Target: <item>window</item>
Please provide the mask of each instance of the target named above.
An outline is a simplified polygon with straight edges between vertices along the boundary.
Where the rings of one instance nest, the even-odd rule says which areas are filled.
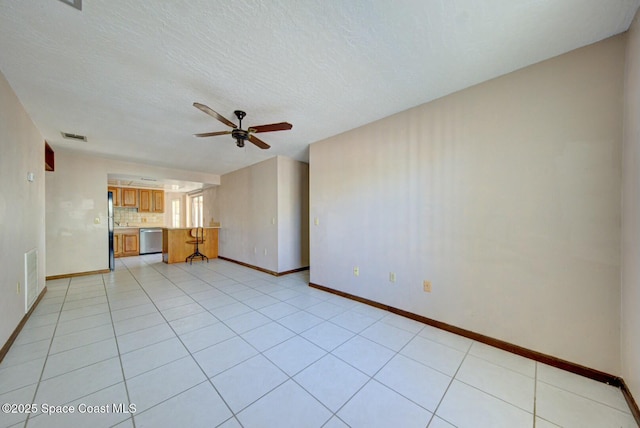
[[[180,209],[180,201],[179,199],[175,199],[173,200],[172,201],[172,225],[174,228],[178,228],[181,226]]]
[[[203,194],[191,197],[191,223],[192,227],[203,227]]]

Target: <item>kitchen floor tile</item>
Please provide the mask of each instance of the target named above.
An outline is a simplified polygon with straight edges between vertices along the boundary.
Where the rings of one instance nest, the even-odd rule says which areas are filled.
[[[113,325],[108,324],[64,335],[58,335],[57,331],[51,346],[49,353],[53,354],[84,346],[93,343],[105,340],[114,337]]]
[[[203,312],[196,314],[175,320],[170,322],[171,326],[178,335],[190,332],[217,323],[219,320],[208,312]]]
[[[64,404],[93,393],[110,386],[114,385],[123,381],[122,372],[119,359],[120,358],[116,357],[103,361],[48,379],[41,381],[35,399],[34,403],[46,403],[54,405]]]
[[[376,322],[376,319],[350,310],[330,319],[329,321],[335,324],[353,332],[358,333],[371,325]]]
[[[451,333],[447,331],[427,325],[426,324],[418,334],[418,336],[452,348],[462,352],[466,353],[474,342],[471,339]]]
[[[287,375],[280,370],[272,363],[260,354],[216,376],[211,379],[214,385],[233,412],[238,412],[287,380]]]
[[[375,376],[376,380],[433,413],[444,395],[451,381],[450,377],[402,355],[396,355]]]
[[[536,370],[534,361],[506,351],[475,341],[469,350],[469,354],[481,358],[490,362],[517,372],[534,379]]]
[[[472,355],[468,355],[462,364],[455,377],[458,380],[474,387],[480,390],[503,400],[533,414],[535,386],[535,380],[531,378],[519,373],[479,358]]]
[[[118,356],[118,351],[115,338],[110,338],[105,340],[51,355],[48,356],[42,376],[43,380],[66,373],[79,368],[92,365],[92,364]]]
[[[132,351],[121,356],[121,361],[126,380],[156,368],[189,355],[189,353],[182,343],[176,337],[162,342],[157,343]]]
[[[522,428],[533,427],[533,414],[529,413],[506,402],[459,381],[454,380],[437,410],[436,415],[460,428],[510,428],[517,427]]]
[[[2,404],[6,403],[13,404],[31,404],[37,387],[37,383],[34,383],[28,386],[14,390],[8,393],[0,394],[0,403]],[[4,427],[8,427],[26,420],[29,413],[16,411],[15,413],[9,412],[1,414],[0,421],[0,426]]]
[[[320,303],[307,308],[306,307],[306,311],[314,315],[326,320],[338,315],[346,311],[346,309],[342,307],[326,301]]]
[[[264,355],[282,370],[290,376],[292,376],[319,359],[327,352],[299,336],[296,336],[264,352]]]
[[[324,322],[301,333],[302,336],[313,343],[319,346],[327,351],[331,351],[354,336],[352,332],[336,325],[330,322]]]
[[[117,336],[120,336],[150,327],[166,323],[166,321],[158,311],[132,318],[130,318],[120,321],[114,321],[114,328]]]
[[[117,337],[118,344],[120,353],[124,354],[131,351],[156,343],[175,337],[175,334],[168,324],[164,323],[151,327],[146,328],[122,335]]]
[[[272,321],[269,318],[256,311],[252,311],[226,320],[223,322],[228,326],[234,331],[238,334],[241,334],[265,324],[266,324]]]
[[[288,304],[284,302],[279,302],[262,308],[258,310],[263,314],[274,320],[277,320],[291,314],[298,312],[300,310],[296,307]]]
[[[538,381],[536,392],[536,414],[546,420],[563,427],[573,427],[577,428],[588,427],[603,427],[608,426],[626,428],[633,428],[637,426],[631,414],[548,384]]]
[[[304,331],[309,329],[314,326],[323,322],[323,319],[304,311],[300,311],[276,320],[289,329],[297,333],[301,333]]]
[[[136,427],[141,428],[148,427],[152,428],[161,427],[215,427],[231,417],[232,413],[218,394],[207,380],[141,413],[136,413],[134,416]]]
[[[235,336],[235,333],[223,323],[220,322],[180,335],[180,338],[184,344],[189,350],[192,353],[196,352],[205,348],[223,341]]]
[[[247,313],[252,312],[252,308],[244,304],[233,299],[232,303],[226,305],[208,309],[210,313],[214,315],[217,318],[223,321]]]
[[[271,322],[262,326],[258,327],[243,334],[242,337],[259,351],[261,352],[281,343],[295,335],[296,334],[276,322]]]
[[[339,359],[330,354],[325,356],[299,373],[294,377],[295,381],[332,411],[336,412],[371,378]]]
[[[244,427],[248,428],[277,427],[281,428],[320,427],[333,415],[314,398],[293,381],[289,380],[260,399],[238,414],[238,418]]]
[[[332,351],[332,354],[372,377],[381,368],[393,357],[395,353],[389,349],[360,336],[356,336]]]
[[[397,352],[405,346],[414,336],[414,334],[402,329],[397,328],[382,322],[378,322],[363,330],[360,335],[393,350]]]
[[[453,376],[461,364],[465,354],[452,348],[427,339],[417,336],[408,343],[400,352],[400,353],[421,363],[440,371],[449,376]]]
[[[379,322],[382,322],[409,332],[415,335],[421,331],[426,325],[422,323],[393,313],[391,313],[382,318]]]
[[[121,404],[123,410],[128,408],[129,404],[124,383],[119,383],[100,390],[92,394],[83,397],[67,404],[74,407],[74,413],[69,413],[41,414],[34,418],[30,418],[28,425],[30,427],[55,428],[80,427],[100,427],[98,426],[110,427],[130,418],[129,412],[119,412]],[[94,412],[89,410],[96,408],[100,411]],[[108,412],[102,411],[108,408]]]
[[[181,393],[206,380],[205,376],[191,356],[188,356],[152,370],[135,377],[127,380],[127,387],[129,392],[131,403],[136,404],[137,412],[142,412],[176,395]]]
[[[4,365],[0,365],[0,395],[38,382],[45,362],[45,357],[19,364],[16,364],[4,369]]]
[[[237,335],[232,338],[209,347],[193,354],[193,356],[205,372],[208,377],[212,377],[232,367],[241,363],[258,354],[257,350]]]
[[[336,415],[350,426],[355,427],[380,428],[395,427],[412,428],[425,427],[433,415],[428,411],[374,380],[370,380]]]
[[[542,382],[559,387],[570,392],[615,408],[628,413],[629,409],[623,396],[618,388],[562,370],[538,362],[537,379]]]

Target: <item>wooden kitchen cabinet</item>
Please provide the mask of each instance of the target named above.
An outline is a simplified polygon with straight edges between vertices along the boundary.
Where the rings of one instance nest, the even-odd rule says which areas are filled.
[[[164,213],[164,190],[139,189],[139,212],[143,212]]]
[[[123,256],[130,256],[139,255],[139,234],[124,234],[122,239],[123,251]]]
[[[121,257],[122,255],[122,237],[123,235],[118,233],[114,233],[114,241],[113,239],[114,245],[114,257]]]
[[[120,257],[135,256],[139,255],[139,230],[136,228],[131,228],[129,229],[121,229],[114,232],[114,257]]]
[[[153,212],[158,213],[164,213],[164,191],[162,190],[153,190],[152,194],[153,204]]]
[[[122,195],[121,206],[126,207],[138,207],[138,189],[134,188],[122,188],[121,191]]]
[[[139,189],[139,212],[152,212],[152,191],[148,189]]]
[[[109,192],[112,192],[113,204],[114,207],[120,207],[121,205],[121,188],[113,187],[109,186],[108,189]]]

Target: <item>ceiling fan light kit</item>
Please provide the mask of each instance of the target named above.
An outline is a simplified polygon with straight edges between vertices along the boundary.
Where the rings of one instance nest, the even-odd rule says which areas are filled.
[[[195,102],[192,105],[205,113],[213,117],[229,127],[234,128],[230,131],[224,131],[193,134],[197,137],[207,137],[230,134],[236,141],[237,147],[244,147],[247,140],[261,149],[267,149],[271,147],[268,144],[253,135],[255,133],[288,130],[292,129],[292,124],[285,122],[264,125],[252,126],[246,130],[242,129],[242,120],[247,114],[243,111],[239,110],[233,111],[239,122],[238,126],[210,108],[206,105]]]

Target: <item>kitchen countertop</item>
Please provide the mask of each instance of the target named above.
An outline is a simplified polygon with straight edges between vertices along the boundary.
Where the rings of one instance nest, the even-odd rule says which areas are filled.
[[[162,229],[173,230],[190,230],[195,228],[193,227],[162,227]],[[207,229],[219,229],[222,227],[218,226],[205,226],[202,228]]]

